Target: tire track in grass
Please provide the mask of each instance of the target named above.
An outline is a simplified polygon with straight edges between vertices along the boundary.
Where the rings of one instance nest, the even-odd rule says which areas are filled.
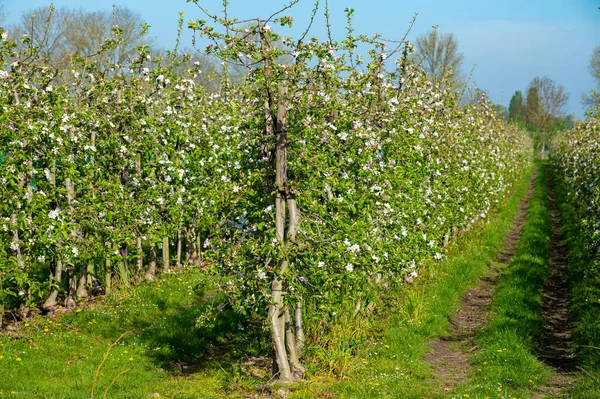
[[[552,229],[551,236],[551,269],[542,294],[543,303],[542,308],[542,314],[544,321],[543,332],[539,342],[539,359],[557,371],[546,386],[539,387],[538,391],[533,398],[559,397],[572,383],[572,374],[576,369],[577,363],[572,351],[572,333],[574,325],[568,311],[569,290],[565,281],[567,262],[566,250],[561,240],[560,231],[561,222],[557,212],[556,197],[548,176],[546,183],[549,189],[549,212]]]
[[[432,371],[442,391],[450,391],[455,387],[464,383],[468,376],[470,361],[470,353],[478,349],[475,343],[476,334],[487,324],[489,317],[489,307],[501,275],[508,265],[515,254],[522,234],[522,230],[526,220],[526,213],[529,202],[533,196],[536,172],[529,182],[527,193],[520,202],[519,209],[510,231],[505,236],[502,249],[492,264],[489,272],[486,276],[479,279],[475,287],[468,290],[459,304],[457,310],[451,319],[448,329],[448,336],[438,338],[430,344],[430,350],[425,359],[426,363],[431,366]]]

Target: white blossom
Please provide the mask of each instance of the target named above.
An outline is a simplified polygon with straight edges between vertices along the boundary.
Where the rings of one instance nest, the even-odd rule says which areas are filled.
[[[348,251],[355,254],[359,252],[360,250],[360,246],[358,244],[354,244],[348,247]]]

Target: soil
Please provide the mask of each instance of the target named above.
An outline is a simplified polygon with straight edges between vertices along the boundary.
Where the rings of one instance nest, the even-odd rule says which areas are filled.
[[[514,255],[522,234],[522,228],[526,219],[526,212],[528,204],[533,195],[533,188],[534,176],[529,183],[528,192],[520,202],[518,213],[510,230],[504,238],[502,250],[491,265],[489,273],[478,280],[475,287],[468,290],[463,297],[454,315],[452,316],[448,330],[449,335],[435,340],[430,344],[430,350],[425,359],[426,363],[430,365],[442,391],[448,391],[465,382],[468,375],[470,360],[470,353],[476,350],[475,339],[478,332],[485,326],[489,319],[489,307],[501,274],[508,265]]]

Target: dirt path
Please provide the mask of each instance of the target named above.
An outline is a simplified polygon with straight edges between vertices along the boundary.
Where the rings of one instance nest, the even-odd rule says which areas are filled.
[[[560,237],[560,220],[557,214],[555,194],[549,184],[550,197],[549,202],[549,209],[552,228],[551,243],[552,247],[551,258],[551,270],[542,294],[543,302],[542,313],[544,320],[544,327],[543,334],[540,340],[540,347],[539,358],[557,371],[548,385],[539,389],[533,397],[536,398],[561,397],[561,393],[573,382],[570,373],[576,370],[576,360],[571,351],[572,345],[571,339],[573,327],[573,323],[568,313],[568,289],[564,281],[567,262],[565,250]]]
[[[470,362],[470,353],[477,349],[474,342],[477,334],[486,324],[489,319],[489,307],[501,274],[508,265],[514,255],[522,234],[522,228],[525,222],[527,206],[533,194],[535,175],[530,181],[527,193],[521,201],[517,215],[510,230],[505,237],[502,250],[494,261],[487,276],[480,278],[475,287],[467,291],[460,303],[458,309],[452,318],[448,331],[450,336],[437,339],[431,343],[429,352],[425,359],[426,363],[430,365],[442,391],[448,391],[465,382],[468,374]]]

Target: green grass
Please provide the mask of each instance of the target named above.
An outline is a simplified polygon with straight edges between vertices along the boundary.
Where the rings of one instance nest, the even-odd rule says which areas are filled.
[[[472,359],[472,378],[467,385],[458,390],[462,395],[468,394],[472,397],[487,397],[491,398],[504,397],[529,397],[529,391],[536,386],[546,383],[553,372],[536,358],[537,340],[541,334],[543,323],[541,312],[542,299],[541,295],[550,267],[551,226],[548,205],[548,190],[546,186],[546,164],[540,164],[533,197],[527,211],[527,220],[523,228],[522,237],[515,254],[502,278],[490,308],[490,321],[477,338],[477,344],[480,348]]]
[[[9,395],[14,391],[17,398],[89,398],[96,373],[95,397],[101,398],[112,383],[107,398],[145,398],[154,393],[173,398],[212,398],[235,397],[232,390],[254,382],[251,377],[238,382],[240,351],[249,354],[264,352],[268,343],[264,338],[261,329],[248,328],[245,321],[231,313],[222,315],[210,329],[195,328],[196,320],[208,302],[203,299],[207,283],[199,270],[188,270],[179,275],[165,276],[159,283],[147,284],[114,294],[97,304],[89,304],[81,311],[64,315],[53,320],[45,317],[37,317],[25,324],[21,324],[21,333],[10,336],[0,336],[0,375],[11,378],[0,378],[0,395]],[[98,375],[97,370],[109,348],[125,332],[124,336],[111,350]],[[212,359],[203,357],[216,351],[220,354]],[[186,374],[188,365],[194,372]]]
[[[449,320],[466,289],[474,285],[478,277],[484,275],[501,248],[504,237],[511,227],[521,199],[526,194],[529,175],[518,186],[513,196],[508,199],[501,212],[491,217],[488,223],[480,224],[460,238],[452,245],[448,259],[427,264],[420,270],[421,276],[415,284],[403,287],[395,301],[390,301],[382,313],[386,315],[373,330],[380,332],[369,346],[362,350],[352,372],[342,381],[326,380],[298,386],[292,390],[290,398],[313,398],[319,395],[336,394],[344,398],[432,398],[445,397],[438,390],[429,368],[422,361],[428,350],[430,340],[446,333]]]
[[[580,364],[590,374],[582,373],[571,393],[574,398],[591,399],[600,397],[600,273],[598,266],[594,267],[580,224],[582,216],[570,203],[567,190],[561,186],[557,178],[553,176],[558,211],[563,225],[561,232],[566,249],[568,258],[567,279],[571,291],[570,306],[570,312],[575,321],[576,325],[573,335],[575,350]]]

